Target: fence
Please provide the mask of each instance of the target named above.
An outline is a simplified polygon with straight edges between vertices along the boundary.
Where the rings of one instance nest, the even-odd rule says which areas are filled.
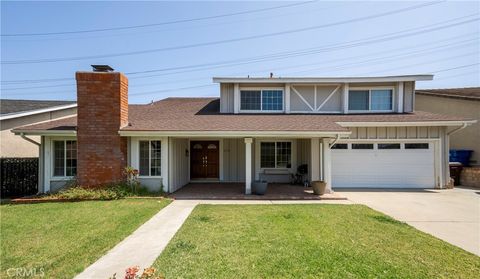
[[[38,191],[38,158],[0,158],[0,174],[1,196],[3,198],[7,198],[18,197],[36,194]]]

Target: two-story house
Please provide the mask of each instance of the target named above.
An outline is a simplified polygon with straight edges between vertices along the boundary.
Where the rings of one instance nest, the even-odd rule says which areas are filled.
[[[307,164],[309,181],[326,180],[328,190],[345,187],[412,188],[443,188],[450,183],[448,165],[449,135],[476,121],[453,116],[414,111],[416,81],[432,80],[433,75],[416,75],[377,77],[299,78],[295,77],[245,78],[217,77],[212,80],[220,85],[220,98],[170,98],[143,105],[128,105],[128,79],[121,72],[76,72],[77,88],[78,116],[19,128],[14,131],[18,135],[41,135],[41,191],[57,190],[74,177],[83,185],[98,185],[121,179],[124,167],[128,165],[139,169],[141,183],[157,190],[162,186],[166,192],[174,192],[192,181],[235,182],[245,183],[245,193],[250,195],[252,181],[262,179],[272,182],[287,182],[299,165]]]

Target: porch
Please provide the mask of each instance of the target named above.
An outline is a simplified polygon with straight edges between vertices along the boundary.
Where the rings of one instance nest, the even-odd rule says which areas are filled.
[[[265,195],[245,194],[245,183],[190,183],[169,195],[174,199],[183,200],[189,199],[230,200],[346,200],[346,198],[337,193],[327,193],[321,196],[313,194],[312,188],[286,184],[276,183],[269,183],[266,194]]]
[[[302,187],[289,185],[294,174],[299,178],[298,184],[318,180],[323,180],[327,182],[326,193],[331,193],[330,175],[331,171],[330,151],[329,144],[336,139],[332,136],[327,138],[285,138],[281,137],[243,138],[168,138],[168,163],[162,173],[167,173],[168,177],[162,176],[167,191],[179,197],[190,197],[194,194],[199,198],[208,198],[212,195],[218,195],[227,199],[234,198],[244,199],[243,195],[252,193],[251,184],[255,181],[266,181],[270,183],[270,190],[265,199],[277,198],[282,199],[286,196],[292,196],[292,199],[318,199]],[[148,181],[141,176],[142,183]],[[299,167],[304,171],[299,173]],[[252,200],[260,197],[253,196]]]

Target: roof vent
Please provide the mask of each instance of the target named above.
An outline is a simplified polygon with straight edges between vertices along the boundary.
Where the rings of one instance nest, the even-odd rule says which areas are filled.
[[[93,69],[94,72],[112,72],[115,70],[112,68],[108,65],[91,65]]]

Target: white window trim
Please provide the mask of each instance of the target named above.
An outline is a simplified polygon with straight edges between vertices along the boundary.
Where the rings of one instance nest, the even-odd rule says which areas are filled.
[[[368,106],[368,110],[355,110],[349,109],[349,103],[347,103],[347,107],[349,112],[360,113],[375,113],[394,112],[395,104],[396,106],[395,95],[395,87],[393,86],[373,86],[371,87],[349,87],[348,94],[349,95],[351,90],[352,91],[367,91],[368,89],[369,95]],[[391,99],[392,97],[391,109],[389,110],[372,110],[371,107],[371,100],[372,90],[391,90],[392,94]],[[349,100],[350,102],[350,98],[348,98]]]
[[[259,143],[259,169],[262,170],[292,170],[293,168],[294,145],[293,140],[260,140]],[[275,143],[275,167],[271,167],[265,168],[261,166],[261,144],[264,143]],[[277,142],[290,142],[291,146],[290,153],[290,168],[286,167],[277,167],[277,145],[276,147]]]
[[[241,113],[280,113],[285,112],[285,88],[281,87],[240,87],[239,90],[239,95],[238,99],[239,105],[238,105],[240,114]],[[268,91],[271,90],[282,91],[282,110],[264,110],[262,109],[263,105],[263,91]],[[242,91],[260,91],[260,110],[242,110],[241,107],[241,97]]]
[[[138,161],[138,164],[139,178],[162,178],[163,171],[162,167],[164,162],[162,161],[162,157],[163,155],[161,155],[160,160],[161,164],[160,167],[160,171],[161,175],[159,177],[158,175],[154,176],[151,175],[151,163],[152,153],[151,142],[154,141],[158,141],[160,142],[161,154],[163,154],[164,150],[163,149],[162,140],[160,139],[138,139],[137,145],[138,151],[137,157]],[[149,162],[148,169],[149,175],[140,175],[140,142],[144,142],[142,141],[148,141],[149,143]]]
[[[76,176],[66,176],[66,163],[67,159],[66,152],[66,141],[73,141],[77,142],[77,151],[78,149],[78,142],[76,138],[52,138],[50,142],[50,149],[52,154],[51,159],[51,169],[50,178],[53,180],[69,180],[75,177]],[[55,175],[55,148],[54,144],[58,141],[63,141],[64,143],[64,166],[63,171],[64,175],[61,176]],[[77,166],[78,164],[78,157],[77,159]]]

